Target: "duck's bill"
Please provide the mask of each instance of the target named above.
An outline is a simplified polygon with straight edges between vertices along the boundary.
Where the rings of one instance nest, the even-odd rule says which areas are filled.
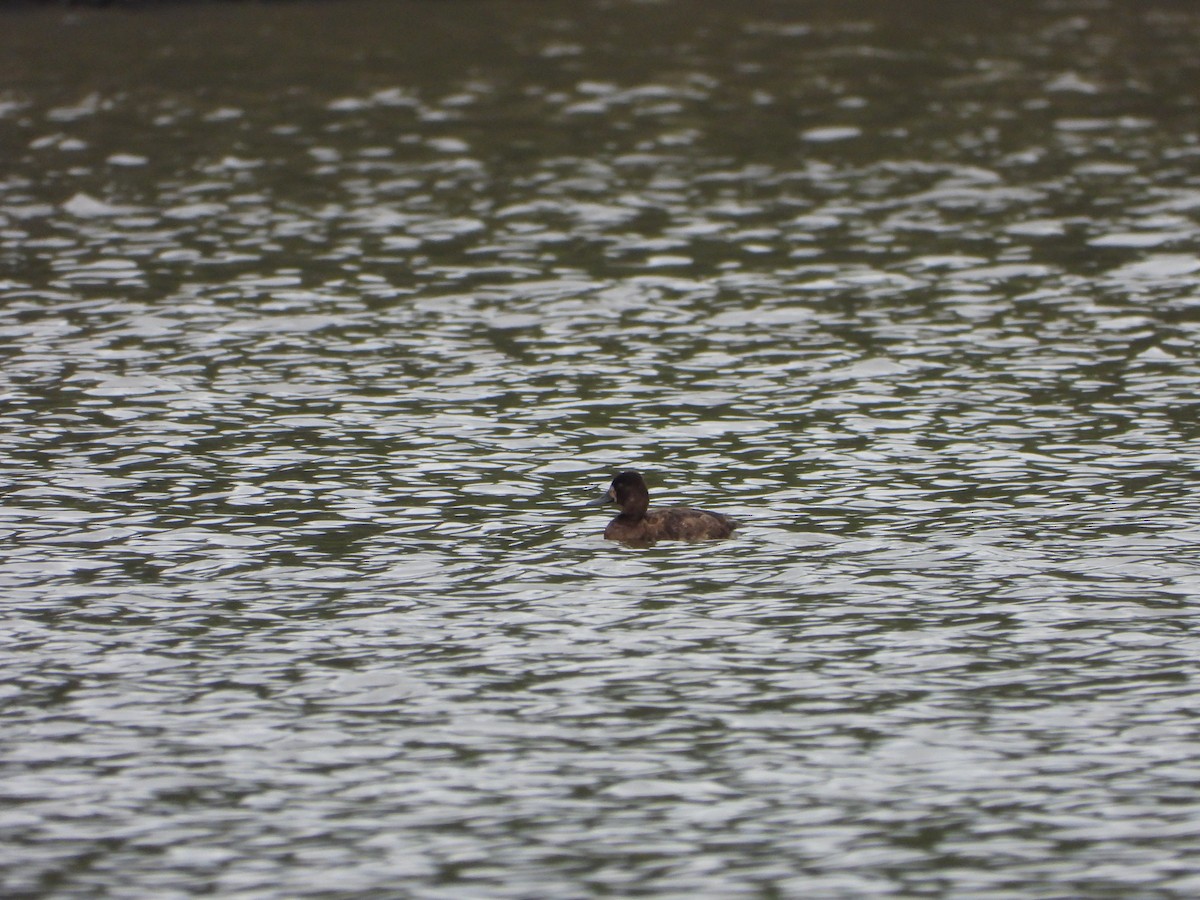
[[[590,501],[585,505],[590,506],[603,506],[611,504],[614,502],[614,498],[610,490]]]

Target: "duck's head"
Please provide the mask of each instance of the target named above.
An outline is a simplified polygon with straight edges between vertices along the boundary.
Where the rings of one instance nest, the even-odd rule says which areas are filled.
[[[628,470],[620,473],[613,479],[607,491],[594,502],[598,505],[613,504],[619,506],[623,514],[636,516],[644,514],[649,504],[649,494],[644,480],[639,472]]]

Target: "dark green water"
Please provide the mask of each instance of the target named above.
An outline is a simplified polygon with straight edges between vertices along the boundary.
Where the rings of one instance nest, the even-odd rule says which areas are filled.
[[[0,17],[0,893],[13,897],[764,897],[1190,898],[1200,891],[1199,561],[1200,367],[1200,7],[1168,2],[395,2],[149,5],[130,9],[7,8]],[[628,549],[601,540],[606,514],[583,506],[618,469],[644,470],[657,500],[729,511],[750,524],[730,543]]]

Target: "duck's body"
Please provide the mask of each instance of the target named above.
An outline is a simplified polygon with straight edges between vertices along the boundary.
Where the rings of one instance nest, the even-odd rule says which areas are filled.
[[[680,507],[649,510],[649,492],[640,473],[626,470],[615,477],[609,489],[600,502],[618,504],[622,510],[607,526],[604,533],[606,539],[644,546],[662,540],[680,541],[702,541],[729,538],[740,523],[728,516],[704,510]]]

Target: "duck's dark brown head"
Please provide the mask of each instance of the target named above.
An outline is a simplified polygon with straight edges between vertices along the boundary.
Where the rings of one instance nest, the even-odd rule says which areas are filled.
[[[636,520],[644,517],[649,505],[649,493],[641,474],[631,470],[619,473],[613,480],[606,495],[608,501],[620,507],[622,517]]]

